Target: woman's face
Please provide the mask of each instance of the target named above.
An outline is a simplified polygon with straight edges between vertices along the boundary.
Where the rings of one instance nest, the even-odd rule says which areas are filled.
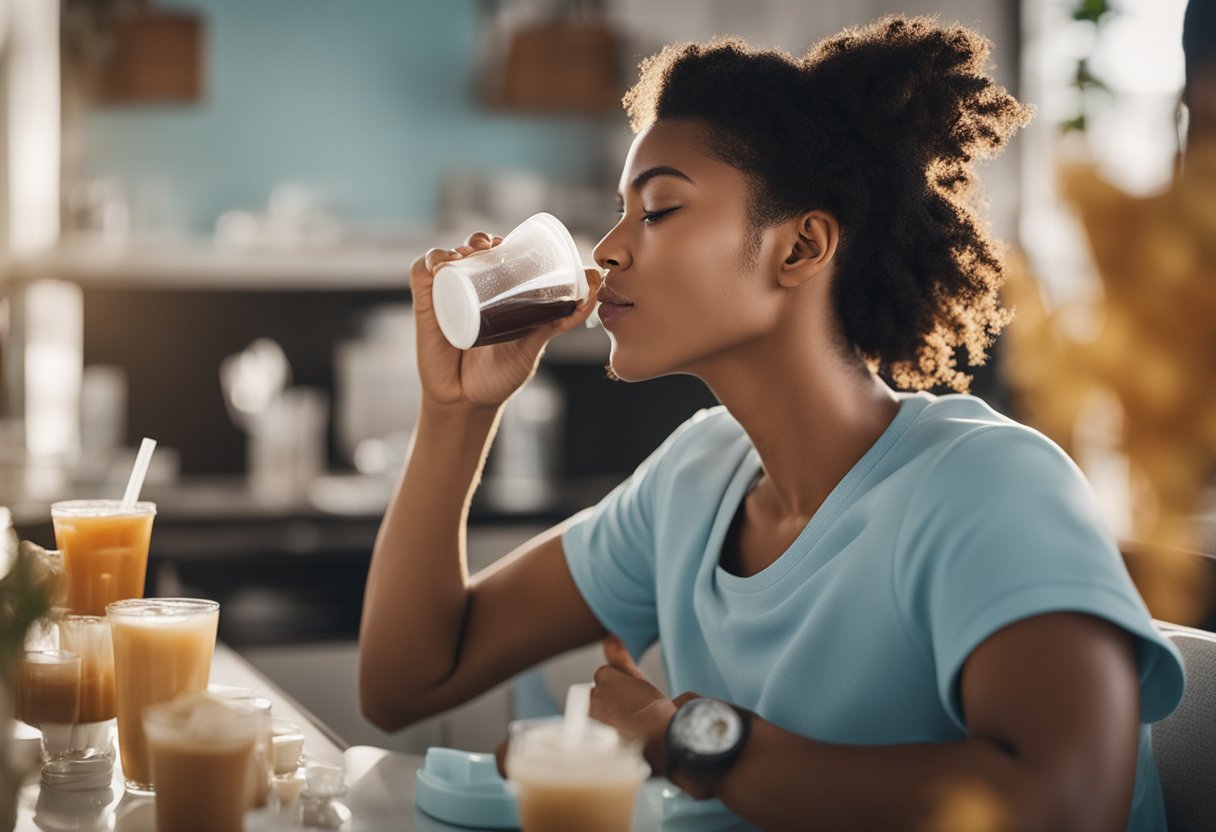
[[[599,314],[612,339],[611,368],[623,380],[639,380],[674,373],[699,373],[713,360],[754,348],[776,327],[783,293],[771,265],[782,262],[768,233],[761,238],[758,255],[747,249],[753,234],[749,220],[750,189],[746,177],[739,170],[710,156],[702,147],[703,129],[693,121],[658,121],[633,141],[619,184],[622,218],[594,249],[595,261],[606,273]]]

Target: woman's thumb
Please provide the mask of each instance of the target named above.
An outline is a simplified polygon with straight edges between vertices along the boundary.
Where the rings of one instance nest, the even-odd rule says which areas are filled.
[[[609,664],[619,670],[629,675],[646,680],[645,674],[637,667],[621,639],[615,635],[610,635],[603,642],[604,655]]]

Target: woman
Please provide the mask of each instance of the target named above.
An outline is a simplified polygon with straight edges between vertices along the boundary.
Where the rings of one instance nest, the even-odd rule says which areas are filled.
[[[607,664],[596,673],[592,715],[644,739],[651,766],[691,794],[670,809],[704,829],[743,821],[768,829],[921,829],[956,795],[979,799],[1002,829],[1163,829],[1161,800],[1147,724],[1171,711],[1182,694],[1181,660],[1155,632],[1078,470],[1053,443],[966,395],[894,392],[878,375],[884,369],[900,387],[967,386],[955,352],[977,365],[1007,317],[997,298],[1002,262],[967,201],[974,160],[996,153],[1029,112],[984,75],[988,43],[966,28],[895,16],[826,40],[801,61],[729,40],[665,50],[647,62],[625,102],[637,134],[621,174],[621,220],[598,245],[600,315],[612,337],[611,371],[626,382],[683,372],[701,377],[723,404],[684,423],[623,485],[595,506],[470,579],[463,551],[466,511],[503,403],[532,373],[546,341],[584,321],[593,304],[521,341],[460,354],[445,343],[432,315],[430,288],[434,267],[498,242],[478,233],[455,251],[432,250],[411,268],[424,398],[410,462],[382,526],[369,575],[362,630],[361,699],[367,717],[392,730],[459,704],[539,661],[605,637]],[[699,737],[676,730],[703,704],[733,733],[708,764]],[[631,661],[659,636],[672,691],[692,691],[669,701]]]

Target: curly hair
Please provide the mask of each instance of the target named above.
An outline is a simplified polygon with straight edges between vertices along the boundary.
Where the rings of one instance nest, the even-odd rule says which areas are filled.
[[[974,162],[995,156],[1033,113],[987,76],[989,43],[962,25],[940,26],[932,19],[889,16],[867,26],[849,29],[818,43],[802,60],[776,50],[753,50],[738,38],[716,38],[706,44],[671,45],[641,63],[639,79],[622,100],[635,133],[662,119],[691,119],[704,123],[706,151],[743,172],[751,182],[750,218],[757,248],[761,230],[815,208],[834,215],[841,228],[831,297],[841,336],[872,370],[886,372],[898,386],[924,389],[941,384],[965,392],[972,378],[957,368],[957,352],[965,350],[969,366],[983,365],[988,347],[1013,315],[1000,305],[999,290],[1004,278],[1001,252],[976,210]]]

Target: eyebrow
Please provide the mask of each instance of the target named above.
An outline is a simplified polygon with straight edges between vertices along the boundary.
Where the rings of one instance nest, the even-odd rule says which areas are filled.
[[[642,172],[635,177],[630,184],[631,189],[638,190],[651,180],[657,177],[664,176],[670,176],[681,179],[691,184],[696,184],[689,176],[678,169],[670,166],[657,166],[648,169]],[[618,199],[622,198],[618,192]]]

